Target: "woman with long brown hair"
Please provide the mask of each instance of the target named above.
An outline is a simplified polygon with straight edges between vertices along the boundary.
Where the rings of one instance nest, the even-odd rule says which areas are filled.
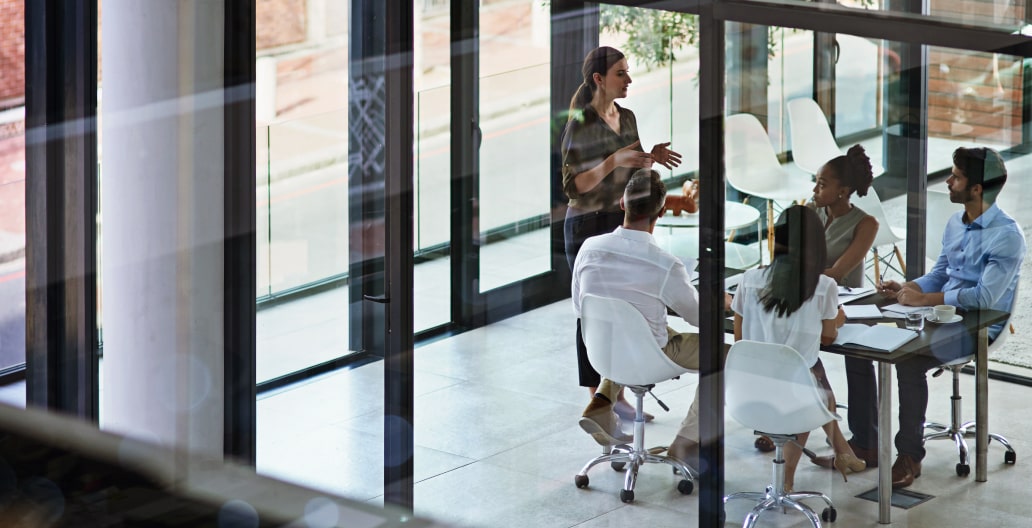
[[[562,187],[569,200],[564,227],[565,251],[571,271],[581,245],[588,237],[611,232],[623,222],[624,215],[619,203],[631,174],[641,168],[651,168],[654,162],[671,169],[680,165],[681,154],[669,149],[670,142],[657,144],[648,152],[644,152],[640,144],[636,120],[633,112],[617,104],[615,99],[626,98],[631,79],[627,60],[621,52],[611,47],[604,46],[589,51],[582,65],[582,82],[571,99],[568,120],[561,139],[562,169]],[[578,356],[579,383],[594,394],[601,378],[588,361],[578,319],[576,336]],[[616,409],[622,418],[634,413],[631,406],[622,400]]]

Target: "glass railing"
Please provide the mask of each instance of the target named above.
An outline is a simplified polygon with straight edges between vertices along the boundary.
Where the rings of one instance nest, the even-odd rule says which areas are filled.
[[[257,164],[259,176],[256,183],[258,266],[257,294],[259,298],[272,296],[346,275],[348,265],[348,242],[347,111],[342,110],[277,123],[259,128],[257,135]]]

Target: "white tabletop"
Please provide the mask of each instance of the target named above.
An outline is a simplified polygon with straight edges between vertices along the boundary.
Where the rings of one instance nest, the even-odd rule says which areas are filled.
[[[750,206],[737,202],[725,201],[725,229],[730,230],[743,228],[754,224],[759,221],[760,215],[758,210]],[[665,216],[661,217],[657,222],[657,227],[699,227],[700,219],[699,213],[690,214],[682,211],[681,216],[674,216],[672,211],[668,210]]]

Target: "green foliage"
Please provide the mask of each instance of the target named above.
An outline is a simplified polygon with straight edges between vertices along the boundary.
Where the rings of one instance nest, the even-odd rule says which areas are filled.
[[[676,59],[674,51],[687,45],[696,46],[698,37],[697,19],[695,15],[673,12],[622,6],[603,5],[600,10],[600,26],[602,31],[612,34],[627,34],[628,40],[622,47],[622,51],[638,60],[648,69],[665,66]]]

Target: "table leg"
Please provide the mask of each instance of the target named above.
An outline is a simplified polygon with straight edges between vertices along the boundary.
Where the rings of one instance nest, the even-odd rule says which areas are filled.
[[[892,365],[886,362],[877,362],[878,372],[878,484],[879,524],[890,524],[892,487],[891,454],[893,437],[891,420],[892,416],[891,403]]]
[[[988,410],[988,367],[987,362],[988,340],[988,328],[983,326],[979,329],[977,341],[976,370],[976,435],[975,480],[979,482],[987,482],[988,428],[987,424]]]
[[[757,240],[758,256],[759,260],[758,262],[758,266],[763,266],[763,250],[762,227],[762,223],[758,218],[757,220],[756,228],[757,234]]]
[[[768,223],[767,236],[767,241],[769,257],[769,261],[767,262],[773,261],[774,250],[773,246],[774,242],[774,209],[773,200],[767,199],[767,219]]]

